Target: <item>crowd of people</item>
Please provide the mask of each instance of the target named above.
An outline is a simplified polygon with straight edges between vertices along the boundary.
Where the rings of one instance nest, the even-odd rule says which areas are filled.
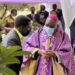
[[[4,26],[5,34],[6,34],[4,40],[2,42],[3,45],[7,47],[15,46],[17,45],[21,46],[22,50],[27,51],[29,51],[33,53],[33,56],[26,56],[16,57],[20,60],[20,64],[16,64],[8,65],[6,66],[8,67],[16,72],[16,75],[19,75],[20,70],[25,68],[26,64],[29,60],[33,59],[38,60],[36,59],[40,58],[38,64],[38,68],[36,70],[35,75],[53,75],[54,71],[52,71],[52,57],[54,61],[55,59],[57,63],[61,65],[61,66],[64,70],[64,75],[74,75],[75,73],[75,67],[74,67],[75,65],[73,57],[73,53],[74,51],[71,44],[72,44],[68,36],[64,30],[65,30],[64,21],[62,13],[62,10],[58,8],[56,4],[53,4],[52,7],[53,8],[50,12],[46,11],[46,7],[44,5],[40,5],[40,9],[39,11],[35,13],[35,7],[32,7],[30,8],[31,14],[26,15],[28,16],[21,15],[16,18],[15,18],[17,15],[17,11],[16,9],[12,9],[10,15],[9,14],[6,18],[5,16],[4,22]],[[34,21],[35,22],[37,23],[36,27],[37,26],[35,30],[35,27],[32,25]],[[24,70],[24,74],[26,73]],[[59,73],[57,74],[59,75]]]

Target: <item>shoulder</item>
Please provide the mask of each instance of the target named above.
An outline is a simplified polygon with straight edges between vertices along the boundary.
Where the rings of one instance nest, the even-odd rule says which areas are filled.
[[[65,31],[61,30],[60,29],[60,33],[64,41],[65,39],[70,41],[70,39],[68,35]]]
[[[36,33],[41,33],[43,29],[43,27],[38,28],[35,32]]]
[[[55,31],[55,35],[60,35],[61,38],[65,32],[63,30],[58,24]]]
[[[46,10],[44,13],[46,17],[47,18],[49,14],[48,10],[47,12]]]
[[[6,36],[7,40],[9,40],[13,39],[17,41],[19,39],[17,34],[15,30],[14,32],[13,28]]]
[[[61,13],[62,15],[62,11],[63,10],[59,9],[58,8],[57,13]]]
[[[31,14],[28,14],[27,17],[31,16]]]
[[[40,14],[39,10],[35,15],[36,16],[38,16]]]
[[[17,35],[16,31],[12,29],[7,35],[7,36],[13,36],[13,37],[16,36]],[[9,37],[11,38],[13,38],[11,37]]]
[[[40,33],[42,32],[43,28],[39,27],[41,28],[39,28],[35,31],[34,31],[30,37],[37,38]]]
[[[10,19],[10,15],[9,15],[5,17],[5,21],[6,20]]]
[[[50,12],[46,11],[44,11],[48,14]]]
[[[4,47],[5,46],[9,46],[20,45],[20,41],[17,34],[14,30],[11,30],[6,36],[6,37],[3,42]]]
[[[14,22],[14,19],[10,17],[10,15],[6,17],[5,20],[10,23]]]

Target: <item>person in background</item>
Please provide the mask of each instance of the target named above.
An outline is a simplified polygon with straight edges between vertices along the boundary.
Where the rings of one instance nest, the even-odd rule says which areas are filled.
[[[5,16],[4,22],[4,26],[5,32],[7,34],[14,26],[14,21],[17,14],[17,10],[16,9],[12,9],[10,15],[9,14],[6,18]]]
[[[58,17],[58,18],[62,25],[63,30],[65,30],[65,26],[63,17],[62,10],[57,8],[57,5],[55,4],[52,5],[52,10],[55,11]]]
[[[3,45],[7,47],[19,45],[17,46],[21,46],[21,42],[22,42],[24,37],[25,37],[30,33],[31,29],[31,21],[28,17],[22,16],[18,16],[15,21],[15,25],[14,23],[15,27],[6,35],[5,41],[4,39]],[[20,64],[16,64],[8,65],[6,66],[8,67],[17,73],[15,74],[18,75],[19,75],[20,67],[21,69],[22,60],[22,56],[18,57],[16,57],[20,60]]]
[[[49,12],[47,12],[45,6],[44,5],[40,5],[40,11],[37,12],[35,16],[35,21],[39,23],[39,24],[43,26],[44,25],[47,18],[49,14]]]
[[[35,53],[34,53],[34,57],[33,56],[29,57],[28,55],[28,57],[26,56],[24,57],[23,62],[24,66],[26,63],[27,62],[28,62],[30,58],[34,58],[34,59],[39,57],[40,55],[40,59],[38,67],[36,74],[37,75],[53,75],[52,68],[51,58],[53,58],[57,60],[56,62],[60,64],[64,70],[64,71],[67,75],[71,75],[71,65],[72,61],[71,59],[72,55],[72,49],[70,41],[68,35],[62,30],[61,30],[60,26],[57,25],[58,19],[56,15],[54,14],[52,14],[49,16],[48,17],[44,26],[44,27],[37,30],[36,30],[26,42],[27,43],[23,44],[22,49],[23,47],[23,50],[29,51],[33,53],[33,52],[37,51],[36,52],[36,53]],[[38,55],[37,57],[35,57],[35,55],[37,52]],[[73,75],[75,74],[75,72],[73,73],[72,74]],[[74,67],[75,69],[75,66]]]
[[[34,20],[35,14],[35,7],[32,7],[30,8],[31,14],[28,14],[27,17],[28,17],[32,20]]]
[[[35,28],[33,24],[34,24],[35,20],[35,7],[31,7],[30,9],[31,13],[26,16],[29,17],[31,20],[31,24],[32,30],[30,31],[34,32],[35,30]]]

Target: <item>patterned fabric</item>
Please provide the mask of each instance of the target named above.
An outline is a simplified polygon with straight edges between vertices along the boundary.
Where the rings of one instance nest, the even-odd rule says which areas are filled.
[[[68,75],[73,75],[75,74],[75,72],[72,74],[70,73],[72,73],[72,69],[74,69],[75,67],[73,63],[72,65],[73,61],[72,56],[73,56],[72,51],[71,44],[68,37],[66,33],[62,31],[60,27],[56,27],[58,28],[56,29],[54,34],[50,39],[48,36],[46,32],[42,29],[42,31],[41,31],[39,36],[39,40],[38,39],[38,33],[39,35],[38,31],[40,30],[35,31],[32,35],[27,41],[28,42],[24,43],[23,43],[22,47],[23,45],[23,50],[31,51],[32,52],[35,48],[39,48],[40,50],[44,50],[44,51],[48,49],[49,50],[53,52],[57,52],[59,59],[58,61],[60,61],[64,67],[64,68],[68,70]],[[52,71],[51,66],[51,58],[50,57],[46,59],[41,56],[40,57],[39,66],[38,67],[37,74],[35,75],[52,75],[52,72],[51,69]],[[31,57],[24,57],[23,62],[25,62]],[[39,46],[39,42],[37,42],[40,40],[40,48]],[[50,40],[50,44],[49,42]]]

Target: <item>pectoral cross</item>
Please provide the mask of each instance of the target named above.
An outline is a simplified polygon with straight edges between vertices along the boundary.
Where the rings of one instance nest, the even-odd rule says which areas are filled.
[[[43,43],[43,46],[45,46],[45,49],[48,50],[49,50],[50,46],[50,39],[47,39],[46,42]]]

